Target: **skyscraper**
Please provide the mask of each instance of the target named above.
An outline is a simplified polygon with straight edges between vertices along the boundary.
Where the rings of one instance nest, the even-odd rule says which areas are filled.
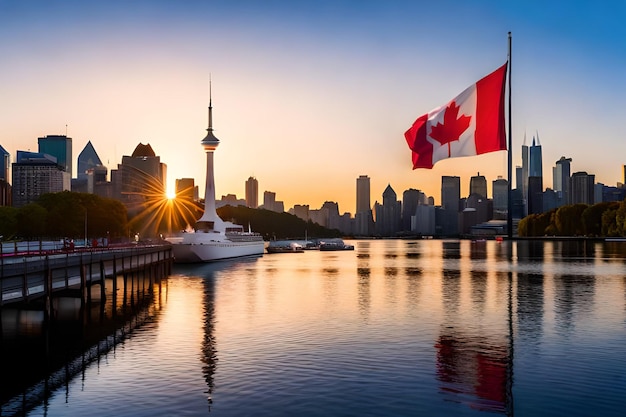
[[[166,172],[166,164],[160,162],[160,157],[156,155],[150,144],[143,145],[141,142],[136,147],[131,156],[122,156],[122,164],[118,164],[118,169],[111,172],[111,180],[113,184],[114,191],[113,196],[126,205],[129,211],[141,211],[142,205],[152,200],[164,198],[165,194]]]
[[[79,155],[77,159],[77,179],[86,179],[88,175],[88,171],[97,167],[104,167],[90,140],[88,142]],[[101,180],[106,181],[106,177]],[[106,167],[104,171],[106,174]]]
[[[413,188],[403,191],[402,206],[402,231],[411,231],[411,219],[416,213],[417,208],[419,204],[423,204],[424,194],[419,190]]]
[[[50,193],[59,192],[70,189],[65,187],[69,181],[69,174],[64,172],[54,156],[47,154],[22,151],[17,151],[17,161],[12,166],[12,176],[13,180],[12,197],[14,207],[21,207],[33,202],[43,194]]]
[[[10,155],[0,144],[0,180],[4,180],[7,182],[9,181],[10,159]]]
[[[586,172],[577,172],[572,175],[570,181],[571,186],[570,191],[571,204],[576,204],[580,203],[585,204],[594,204],[594,193],[595,175],[591,175]]]
[[[499,176],[498,178],[492,182],[493,211],[493,218],[503,220],[507,218],[506,214],[508,210],[508,181]]]
[[[246,206],[250,208],[258,208],[258,183],[257,179],[253,177],[249,177],[245,184],[245,194]]]
[[[9,183],[10,155],[0,144],[0,206],[11,206],[12,196],[11,186]]]
[[[57,163],[65,172],[69,173],[71,179],[73,166],[72,163],[72,138],[62,135],[49,135],[47,136],[38,138],[38,147],[40,153],[52,155],[57,159]]]
[[[477,175],[470,178],[470,195],[475,194],[480,196],[485,199],[487,198],[487,182],[485,177],[480,175],[478,172]]]
[[[529,153],[530,158],[529,162],[529,166],[528,177],[542,177],[542,149],[539,143],[539,138],[537,134],[537,138],[533,137],[533,142],[530,148]]]
[[[370,202],[370,178],[366,175],[362,175],[357,178],[356,185],[356,213],[355,217],[356,227],[355,234],[363,236],[370,236],[373,230],[373,220]]]
[[[526,136],[524,136],[524,142],[522,146],[522,150],[521,154],[522,158],[522,180],[521,187],[519,183],[517,188],[520,188],[525,199],[527,199],[528,193],[528,188],[529,166],[529,149],[526,143]]]
[[[459,224],[458,222],[460,198],[460,177],[456,176],[442,176],[441,202],[442,204],[443,212],[441,216],[441,233],[445,236],[459,235]]]
[[[356,195],[357,199],[356,204],[356,212],[366,212],[371,209],[370,200],[370,178],[366,175],[361,175],[357,180],[357,186]]]
[[[570,198],[570,176],[572,159],[562,156],[556,163],[553,173],[553,177],[554,181],[553,188],[557,193],[558,201],[558,206],[569,204]]]
[[[537,138],[533,137],[533,141],[529,151],[529,164],[528,189],[527,202],[528,214],[537,214],[543,212],[543,187],[542,164],[542,151],[537,133]]]
[[[400,229],[401,215],[401,202],[397,201],[397,195],[391,186],[389,184],[383,192],[383,204],[381,205],[377,203],[375,206],[376,218],[375,226],[377,235],[384,236],[395,236]]]

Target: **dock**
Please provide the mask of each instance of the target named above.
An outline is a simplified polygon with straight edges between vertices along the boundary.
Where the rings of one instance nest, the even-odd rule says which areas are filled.
[[[46,249],[41,246],[36,250],[31,248],[26,251],[18,251],[7,253],[3,250],[0,259],[0,309],[8,304],[25,303],[43,300],[48,307],[53,296],[79,296],[84,303],[90,301],[92,287],[100,285],[100,302],[106,301],[106,282],[108,278],[113,288],[112,294],[116,294],[117,277],[122,276],[125,283],[127,275],[139,272],[147,276],[151,283],[170,274],[173,258],[171,244],[164,242],[146,244],[133,244],[111,247],[79,248],[71,250]]]

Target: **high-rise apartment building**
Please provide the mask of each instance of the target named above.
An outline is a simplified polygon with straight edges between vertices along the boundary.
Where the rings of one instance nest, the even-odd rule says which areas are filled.
[[[258,183],[257,179],[253,177],[249,177],[245,184],[245,196],[246,206],[250,208],[258,208]]]
[[[48,193],[60,192],[65,190],[69,190],[69,173],[62,170],[55,157],[48,154],[21,151],[17,151],[17,160],[12,166],[12,176],[13,180],[12,193],[13,207],[21,207],[35,201],[42,195]]]
[[[38,149],[39,153],[51,155],[57,159],[57,163],[65,172],[69,173],[71,179],[73,166],[72,163],[72,138],[62,135],[49,135],[47,136],[38,138]]]
[[[487,197],[487,182],[485,177],[480,175],[478,172],[477,175],[470,178],[470,195],[474,194],[486,199]]]

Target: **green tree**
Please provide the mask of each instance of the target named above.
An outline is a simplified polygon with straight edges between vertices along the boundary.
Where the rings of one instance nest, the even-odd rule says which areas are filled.
[[[602,236],[616,237],[621,235],[621,232],[618,227],[616,220],[616,215],[619,207],[619,203],[616,207],[610,208],[603,212],[602,217]]]
[[[45,208],[38,204],[34,203],[30,203],[18,209],[17,216],[17,227],[18,233],[21,237],[29,239],[42,237],[46,235],[46,222],[47,212]]]
[[[6,206],[0,206],[0,240],[7,240],[12,238],[16,235],[18,228],[17,217],[18,209],[14,207]]]
[[[583,231],[586,236],[599,236],[603,234],[602,219],[604,212],[610,209],[616,209],[619,207],[619,203],[613,202],[602,202],[587,207],[582,213],[581,217],[583,225]]]
[[[57,237],[65,236],[72,237],[84,237],[86,232],[88,237],[102,237],[108,235],[112,237],[123,236],[127,229],[127,212],[125,206],[117,200],[101,197],[94,194],[63,191],[65,192],[43,194],[37,202],[47,210],[47,235]]]
[[[562,236],[580,236],[584,235],[584,229],[582,219],[582,212],[589,206],[585,204],[575,204],[573,205],[568,205],[560,207],[557,210],[554,217],[554,222],[559,235]]]

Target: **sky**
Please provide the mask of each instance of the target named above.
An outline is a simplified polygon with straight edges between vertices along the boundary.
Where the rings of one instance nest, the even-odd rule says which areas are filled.
[[[110,171],[140,143],[149,143],[167,167],[167,184],[172,189],[176,178],[194,178],[204,196],[206,157],[200,143],[206,134],[210,77],[214,133],[221,142],[215,154],[216,198],[229,193],[245,198],[245,182],[250,175],[258,178],[260,203],[264,191],[274,191],[287,208],[304,203],[317,210],[326,201],[338,201],[340,213],[356,211],[356,178],[368,174],[371,182],[371,203],[381,202],[384,189],[390,184],[401,200],[404,189],[418,188],[440,203],[441,175],[461,176],[462,196],[468,196],[470,176],[484,174],[489,184],[499,176],[507,177],[506,151],[438,162],[433,169],[412,170],[411,154],[403,135],[417,117],[448,102],[471,84],[507,62],[509,30],[512,34],[512,165],[521,165],[521,144],[538,134],[543,153],[544,187],[552,187],[552,168],[561,156],[572,157],[572,172],[585,171],[607,186],[622,182],[626,150],[623,99],[626,95],[626,24],[626,2],[454,0],[432,1],[253,0],[149,1],[0,0],[0,143],[15,159],[17,150],[37,151],[37,137],[67,133],[73,140],[73,163],[89,140]]]

